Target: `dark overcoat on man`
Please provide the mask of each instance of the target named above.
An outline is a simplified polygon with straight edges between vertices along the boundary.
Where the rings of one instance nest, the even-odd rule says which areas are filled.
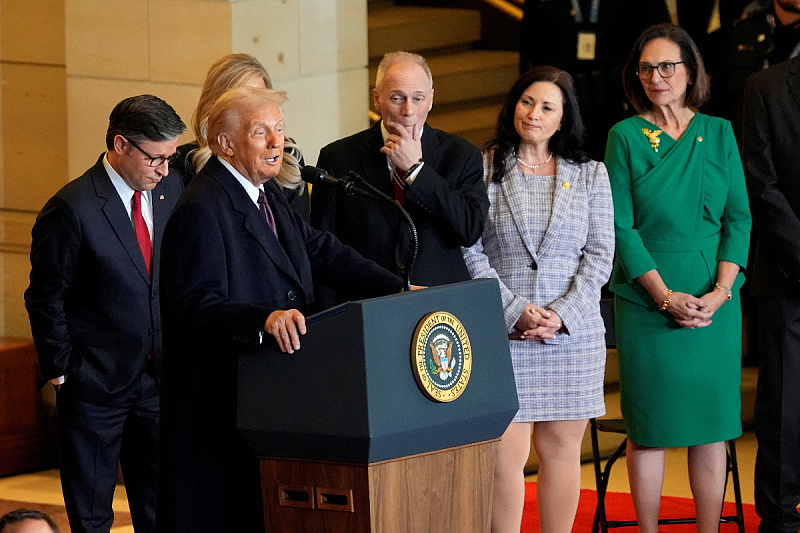
[[[236,430],[236,394],[237,354],[260,351],[273,340],[263,329],[268,316],[276,310],[297,309],[306,314],[314,309],[313,280],[346,289],[363,298],[401,291],[401,279],[360,256],[329,233],[315,230],[293,211],[277,185],[269,180],[263,186],[273,214],[278,235],[274,235],[257,207],[235,176],[214,156],[192,181],[179,202],[165,232],[162,263],[163,273],[162,295],[165,324],[165,383],[162,398],[163,481],[162,532],[178,533],[264,531],[262,501],[257,461]]]

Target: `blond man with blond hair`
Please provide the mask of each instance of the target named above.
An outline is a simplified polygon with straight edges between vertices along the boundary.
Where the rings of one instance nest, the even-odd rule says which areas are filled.
[[[162,250],[164,279],[165,384],[162,403],[164,443],[162,521],[164,531],[201,533],[256,532],[264,530],[258,461],[236,431],[236,354],[261,351],[274,342],[281,351],[292,354],[300,348],[307,314],[315,309],[314,280],[357,292],[362,299],[401,291],[402,280],[339,242],[333,235],[310,228],[291,208],[274,181],[282,163],[284,118],[280,106],[286,98],[283,92],[247,87],[228,90],[209,111],[208,138],[212,155],[180,200],[166,228]]]

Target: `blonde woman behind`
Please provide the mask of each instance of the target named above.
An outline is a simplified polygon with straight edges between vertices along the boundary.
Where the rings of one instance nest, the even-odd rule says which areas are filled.
[[[246,86],[269,89],[273,88],[270,77],[263,65],[254,57],[247,54],[240,53],[226,55],[214,63],[209,69],[191,124],[197,140],[177,148],[182,157],[172,164],[172,170],[180,172],[185,186],[189,183],[199,170],[204,166],[211,154],[206,135],[206,124],[210,110],[219,97],[229,89]],[[304,163],[302,153],[292,138],[285,137],[283,164],[279,173],[274,180],[282,189],[292,208],[308,223],[310,216],[310,202],[306,184],[301,180],[300,171]]]

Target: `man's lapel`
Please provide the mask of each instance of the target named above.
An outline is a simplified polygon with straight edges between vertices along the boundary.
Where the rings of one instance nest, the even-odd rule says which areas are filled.
[[[789,69],[787,76],[787,83],[797,105],[800,106],[800,59],[792,59],[793,63]]]
[[[216,179],[227,193],[232,203],[233,209],[241,214],[244,228],[258,243],[278,268],[299,282],[300,281],[288,255],[281,244],[269,228],[263,216],[241,185],[225,166],[220,163],[216,157],[212,157],[206,165],[214,165],[210,170],[209,175]]]
[[[110,179],[103,165],[101,160],[93,167],[91,174],[97,196],[105,200],[102,206],[102,210],[108,221],[112,230],[120,241],[138,272],[149,285],[151,281],[141,250],[138,243],[133,225],[126,208]]]

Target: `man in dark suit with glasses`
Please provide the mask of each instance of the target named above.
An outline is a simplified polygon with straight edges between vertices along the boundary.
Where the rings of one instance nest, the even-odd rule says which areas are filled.
[[[168,104],[155,96],[143,95],[122,100],[111,113],[106,138],[107,150],[85,174],[63,187],[45,204],[33,227],[30,284],[24,295],[43,377],[57,387],[62,488],[72,533],[108,532],[113,522],[112,502],[120,460],[135,532],[155,532],[158,473],[159,398],[158,387],[161,356],[161,325],[159,303],[159,249],[164,226],[183,188],[179,177],[169,176],[169,166],[185,124]]]

